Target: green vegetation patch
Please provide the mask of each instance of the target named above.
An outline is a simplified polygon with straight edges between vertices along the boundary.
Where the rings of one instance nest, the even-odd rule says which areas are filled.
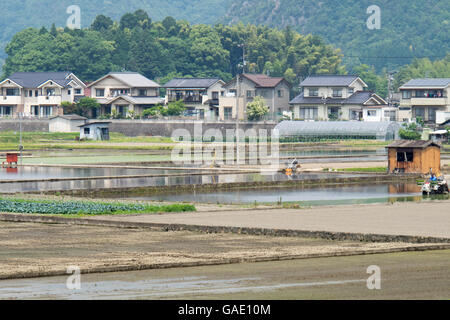
[[[338,171],[351,172],[369,172],[382,173],[386,173],[387,171],[387,167],[367,167],[363,168],[349,168],[337,169]]]
[[[61,215],[94,215],[115,214],[138,213],[176,212],[181,212],[196,211],[195,206],[187,204],[155,205],[139,204],[113,203],[109,203],[81,201],[43,201],[33,200],[11,199],[4,199],[0,198],[0,212],[17,213],[29,213]]]

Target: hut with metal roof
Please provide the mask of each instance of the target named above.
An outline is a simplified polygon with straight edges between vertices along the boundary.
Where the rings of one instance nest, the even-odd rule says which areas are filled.
[[[438,175],[440,174],[440,153],[441,145],[435,141],[427,140],[429,141],[421,140],[398,140],[387,146],[388,154],[388,173],[418,173],[425,174],[432,173]]]
[[[278,131],[281,140],[288,141],[314,141],[330,139],[360,139],[393,140],[398,138],[398,133],[401,127],[397,122],[372,122],[350,121],[282,121],[275,127]]]
[[[60,115],[50,118],[49,123],[49,132],[79,132],[79,127],[87,122],[87,118],[79,115],[73,114],[67,115]]]

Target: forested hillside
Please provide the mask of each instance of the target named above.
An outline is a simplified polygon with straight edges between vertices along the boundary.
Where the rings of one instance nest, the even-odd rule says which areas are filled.
[[[90,28],[79,30],[56,28],[28,28],[16,34],[6,48],[7,58],[4,67],[4,77],[19,71],[54,71],[69,70],[74,72],[84,80],[91,81],[110,71],[130,70],[139,72],[152,79],[158,79],[162,83],[174,76],[217,76],[228,81],[237,71],[238,66],[242,61],[243,49],[238,46],[245,43],[246,61],[245,72],[265,73],[274,76],[283,76],[295,85],[303,78],[311,74],[322,73],[343,73],[339,51],[324,43],[320,37],[310,35],[304,36],[288,28],[282,31],[264,26],[259,26],[238,24],[233,26],[216,25],[215,27],[203,24],[190,25],[188,22],[167,17],[162,22],[152,22],[145,11],[139,10],[133,13],[127,13],[117,22],[103,15],[97,17]]]
[[[153,21],[161,21],[167,16],[171,16],[178,20],[184,19],[194,24],[198,23],[213,25],[219,22],[225,25],[236,24],[240,21],[257,25],[261,24],[282,29],[288,26],[301,33],[319,35],[327,42],[342,50],[345,56],[343,61],[351,72],[353,67],[363,63],[374,66],[379,74],[383,68],[392,69],[412,61],[409,57],[428,57],[432,60],[441,59],[450,51],[450,19],[449,0],[319,0],[168,0],[164,1],[154,0],[76,0],[81,9],[81,21],[83,27],[88,27],[99,13],[117,20],[125,13],[145,9]],[[2,49],[15,33],[29,27],[50,27],[53,22],[58,27],[64,27],[69,16],[66,12],[67,7],[74,4],[74,0],[22,0],[20,1],[0,1],[0,11],[2,15],[0,22],[0,60],[5,57]],[[370,30],[365,26],[369,15],[365,12],[370,5],[378,5],[381,10],[381,30]]]
[[[362,63],[374,65],[378,72],[385,68],[391,69],[404,64],[410,63],[413,59],[401,57],[429,57],[433,59],[443,58],[450,49],[450,5],[449,0],[357,0],[247,0],[233,0],[233,4],[222,21],[226,23],[248,22],[258,24],[263,24],[280,28],[291,26],[304,35],[309,33],[322,36],[326,41],[341,49],[345,55],[343,62],[348,66],[358,65]],[[366,23],[370,15],[366,11],[370,5],[378,5],[381,10],[381,30],[368,30]]]

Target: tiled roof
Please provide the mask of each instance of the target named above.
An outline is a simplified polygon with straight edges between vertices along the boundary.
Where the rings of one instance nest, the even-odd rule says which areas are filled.
[[[264,74],[242,74],[242,76],[248,79],[253,82],[258,86],[256,87],[267,88],[273,88],[277,86],[278,84],[284,80],[284,78],[280,77],[271,77]]]
[[[308,77],[300,83],[300,87],[309,86],[315,87],[318,86],[348,86],[355,81],[359,77],[356,75],[316,75]]]
[[[412,87],[410,88],[419,87],[424,87],[424,88],[428,87],[445,88],[450,85],[450,78],[425,78],[421,79],[413,79],[409,81],[400,87],[400,89],[405,88],[407,88]]]
[[[398,140],[387,146],[386,148],[425,148],[429,146],[436,146],[440,148],[442,148],[440,144],[434,141],[430,140]]]
[[[136,72],[112,72],[108,74],[108,75],[112,76],[120,81],[121,81],[128,85],[128,86],[136,88],[137,87],[159,87],[161,86],[157,83]]]
[[[217,82],[220,81],[220,78],[174,78],[168,82],[163,86],[166,88],[208,88],[210,87]]]
[[[70,72],[17,72],[12,75],[8,78],[24,88],[35,88],[49,80],[53,81],[62,87],[66,87],[71,80],[66,78],[72,73]]]

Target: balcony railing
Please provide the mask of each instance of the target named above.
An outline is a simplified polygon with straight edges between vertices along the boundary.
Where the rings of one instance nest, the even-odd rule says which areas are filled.
[[[169,102],[175,102],[181,100],[184,102],[191,103],[202,103],[202,96],[169,96],[168,99]]]

